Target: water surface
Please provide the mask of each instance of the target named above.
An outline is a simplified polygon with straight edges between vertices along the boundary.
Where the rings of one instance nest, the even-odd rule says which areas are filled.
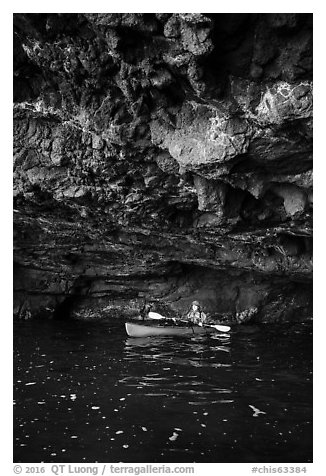
[[[237,326],[231,334],[185,337],[166,337],[135,339],[126,337],[123,322],[46,322],[36,321],[16,322],[14,328],[14,462],[312,462],[312,322],[285,325]]]

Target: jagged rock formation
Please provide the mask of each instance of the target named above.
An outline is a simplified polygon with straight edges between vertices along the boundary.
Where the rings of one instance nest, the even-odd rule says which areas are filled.
[[[113,311],[135,313],[146,299],[156,301],[167,312],[184,312],[192,299],[200,299],[211,314],[222,313],[229,317],[254,315],[259,320],[301,319],[311,315],[312,241],[312,14],[14,14],[14,135],[15,315],[66,316],[99,316]]]

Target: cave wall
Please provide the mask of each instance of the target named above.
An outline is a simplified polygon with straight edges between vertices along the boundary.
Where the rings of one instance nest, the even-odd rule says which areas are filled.
[[[155,301],[157,309],[169,313],[185,313],[192,299],[199,299],[210,314],[238,320],[253,308],[257,320],[303,319],[311,315],[312,243],[312,14],[14,14],[14,312],[16,316],[97,317],[113,313],[137,314],[144,301]]]

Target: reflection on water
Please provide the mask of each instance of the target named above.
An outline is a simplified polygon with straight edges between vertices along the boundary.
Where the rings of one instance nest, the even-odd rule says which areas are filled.
[[[312,460],[312,412],[311,323],[304,323],[280,328],[269,326],[236,328],[231,334],[185,337],[126,338],[123,323],[55,322],[27,322],[15,324],[15,363],[14,411],[15,425],[14,462],[120,462],[307,462]]]
[[[144,394],[148,397],[160,395],[170,396],[170,398],[184,398],[187,404],[194,405],[208,405],[212,403],[217,403],[216,396],[220,393],[231,393],[230,389],[222,389],[211,382],[207,382],[207,377],[199,378],[198,373],[191,372],[191,367],[201,368],[218,366],[230,367],[232,363],[216,363],[218,351],[230,353],[230,335],[215,337],[221,345],[215,345],[214,341],[207,342],[207,338],[199,337],[189,340],[180,339],[176,342],[173,338],[162,337],[151,339],[127,339],[124,354],[125,360],[133,361],[136,366],[138,364],[140,353],[142,361],[153,362],[158,361],[171,367],[162,367],[163,373],[133,375],[124,377],[121,381],[127,386],[143,390]],[[152,393],[153,388],[159,389],[161,393]],[[179,366],[186,367],[181,374]],[[223,402],[227,400],[218,400]]]

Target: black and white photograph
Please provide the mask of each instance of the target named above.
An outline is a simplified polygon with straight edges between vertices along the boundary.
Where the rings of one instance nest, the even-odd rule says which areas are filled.
[[[12,13],[13,40],[13,464],[51,463],[52,473],[59,475],[59,465],[80,464],[80,473],[101,474],[87,469],[98,463],[174,465],[180,473],[191,473],[196,463],[250,463],[245,474],[282,464],[295,473],[307,473],[313,458],[313,90],[313,13],[304,13],[194,13],[41,13]]]

